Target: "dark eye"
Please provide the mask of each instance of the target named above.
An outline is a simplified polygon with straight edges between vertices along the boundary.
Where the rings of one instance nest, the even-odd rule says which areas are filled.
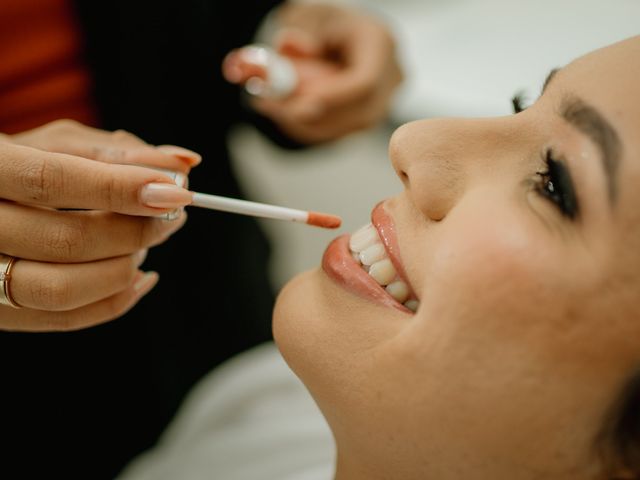
[[[558,208],[562,214],[570,219],[574,219],[578,214],[579,210],[573,182],[569,170],[564,162],[555,159],[551,150],[548,150],[545,155],[544,160],[546,167],[545,171],[537,172],[538,180],[536,183],[536,191],[545,198],[552,202]]]

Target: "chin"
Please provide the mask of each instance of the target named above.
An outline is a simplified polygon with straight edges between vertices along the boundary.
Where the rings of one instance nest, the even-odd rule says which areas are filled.
[[[314,303],[313,299],[318,296],[316,294],[319,271],[313,270],[297,275],[282,288],[277,297],[273,315],[273,333],[275,341],[282,355],[289,365],[295,371],[296,358],[308,351],[308,324],[312,316],[311,307]]]
[[[291,368],[314,394],[315,387],[340,384],[348,374],[343,367],[362,356],[369,357],[371,351],[384,344],[399,333],[405,323],[406,314],[355,295],[335,283],[320,267],[294,277],[279,293],[274,310],[273,321],[273,332],[276,343],[282,355]]]

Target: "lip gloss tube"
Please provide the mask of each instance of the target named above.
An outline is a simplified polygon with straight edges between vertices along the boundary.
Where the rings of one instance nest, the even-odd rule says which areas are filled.
[[[252,44],[242,48],[240,53],[242,61],[252,65],[263,71],[264,75],[257,74],[251,77],[245,82],[244,87],[249,94],[264,98],[282,99],[290,95],[297,88],[298,82],[298,75],[292,62],[286,57],[278,53],[269,46],[261,44]]]

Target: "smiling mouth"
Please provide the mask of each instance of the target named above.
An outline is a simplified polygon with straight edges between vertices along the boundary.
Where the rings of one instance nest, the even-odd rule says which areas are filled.
[[[377,231],[373,224],[369,223],[350,236],[349,243],[349,249],[354,260],[367,274],[395,300],[413,312],[417,311],[419,304],[407,282],[401,279],[383,244]]]
[[[385,210],[381,201],[372,211],[372,223],[366,225],[352,235],[344,235],[337,238],[328,246],[323,256],[322,267],[326,274],[338,284],[350,292],[378,303],[410,314],[416,312],[419,306],[419,301],[407,279],[400,257],[393,219]]]

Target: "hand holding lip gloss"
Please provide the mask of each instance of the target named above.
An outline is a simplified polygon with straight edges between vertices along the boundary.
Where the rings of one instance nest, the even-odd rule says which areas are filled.
[[[291,95],[297,88],[299,81],[297,72],[292,62],[286,57],[278,53],[269,46],[260,44],[252,44],[233,51],[224,59],[223,68],[226,78],[243,84],[246,91],[251,94],[262,98],[283,99]]]

